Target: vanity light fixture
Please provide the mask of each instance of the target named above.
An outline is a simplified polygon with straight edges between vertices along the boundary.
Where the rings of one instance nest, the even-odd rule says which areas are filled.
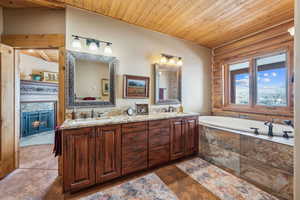
[[[107,54],[112,54],[112,50],[111,45],[113,43],[106,43],[106,45],[104,49],[104,53]]]
[[[84,37],[75,35],[72,35],[73,39],[72,43],[72,47],[76,49],[80,49],[82,47],[81,43],[81,39],[84,40],[87,48],[92,51],[98,51],[102,44],[105,45],[104,48],[104,53],[107,54],[112,54],[112,49],[111,47],[112,43],[107,41],[98,40],[91,38]]]
[[[183,64],[182,58],[180,57],[179,56],[177,63],[178,66],[182,66]]]
[[[178,66],[182,66],[183,64],[182,58],[180,57],[169,55],[165,54],[161,54],[160,59],[160,64],[167,65]]]
[[[89,50],[93,51],[97,51],[100,46],[99,42],[97,40],[91,39],[86,39],[86,45],[88,46]]]
[[[160,63],[165,64],[167,63],[167,58],[165,56],[161,56],[160,61]]]
[[[81,45],[82,47],[81,42],[79,36],[73,36],[72,47],[76,49],[81,49]]]
[[[289,32],[291,36],[294,36],[295,32],[295,27],[292,27],[288,29],[288,33]]]

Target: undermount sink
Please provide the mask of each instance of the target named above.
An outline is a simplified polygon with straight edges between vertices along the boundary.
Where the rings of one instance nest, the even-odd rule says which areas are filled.
[[[107,121],[105,120],[111,120],[111,117],[101,117],[97,118],[91,118],[81,119],[83,118],[79,119],[76,119],[71,121],[71,123],[95,123],[99,121],[105,121],[103,120]]]

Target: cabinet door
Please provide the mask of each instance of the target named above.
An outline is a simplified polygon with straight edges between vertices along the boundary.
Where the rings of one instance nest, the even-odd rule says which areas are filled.
[[[135,123],[127,124],[123,125],[122,130],[122,175],[128,174],[137,171],[148,168],[148,135],[146,123],[142,122],[144,123]]]
[[[121,176],[121,129],[119,125],[114,126],[102,127],[97,129],[96,142],[96,182],[99,183]]]
[[[68,130],[64,131],[63,135],[63,147],[64,145],[63,154],[63,162],[64,169],[63,176],[64,184],[63,182],[64,187],[64,191],[76,190],[95,184],[95,164],[94,160],[95,156],[95,136],[93,128],[82,128],[80,129]]]
[[[172,120],[171,121],[171,160],[177,159],[183,157],[185,154],[185,134],[184,121],[181,119],[174,119]]]
[[[186,155],[190,155],[198,151],[198,123],[197,118],[188,118],[190,119],[186,119],[184,124],[185,124],[186,141],[185,148]]]

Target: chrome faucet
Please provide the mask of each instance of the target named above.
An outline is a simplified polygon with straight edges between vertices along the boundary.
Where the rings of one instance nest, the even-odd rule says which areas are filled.
[[[273,137],[273,120],[269,122],[265,122],[264,125],[268,126],[268,136]]]
[[[283,122],[287,125],[292,127],[293,129],[294,127],[294,125],[292,120],[284,120]]]
[[[93,108],[91,111],[91,118],[94,118],[95,113]]]

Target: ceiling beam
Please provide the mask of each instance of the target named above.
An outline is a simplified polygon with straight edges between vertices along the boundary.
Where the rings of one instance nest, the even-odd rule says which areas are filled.
[[[65,8],[65,4],[61,2],[54,0],[26,0],[26,2],[36,4],[43,7],[54,8]]]
[[[52,62],[51,58],[42,50],[39,50],[37,51],[42,59],[48,62]]]

